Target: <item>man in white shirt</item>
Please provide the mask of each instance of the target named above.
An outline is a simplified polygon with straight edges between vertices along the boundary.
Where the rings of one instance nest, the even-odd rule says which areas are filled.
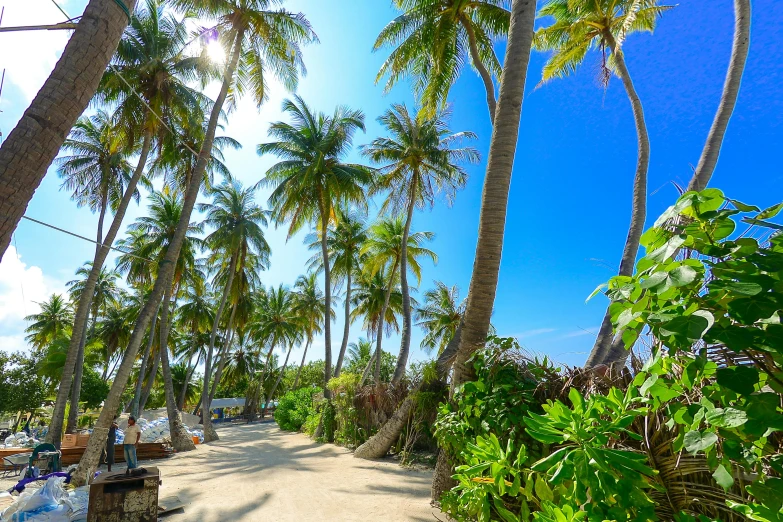
[[[128,425],[124,432],[124,441],[123,448],[128,471],[129,470],[137,468],[137,457],[136,450],[140,441],[141,431],[137,424],[134,416],[130,416],[128,420]]]

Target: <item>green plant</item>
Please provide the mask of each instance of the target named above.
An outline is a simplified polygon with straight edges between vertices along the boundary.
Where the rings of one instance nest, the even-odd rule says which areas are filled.
[[[332,406],[334,410],[334,435],[333,439],[337,444],[357,446],[365,440],[361,437],[362,431],[360,425],[357,409],[354,403],[356,392],[361,376],[353,373],[343,373],[338,377],[330,379],[328,387],[332,392]],[[325,417],[325,432],[327,421]]]
[[[277,422],[281,429],[288,431],[300,431],[307,421],[309,417],[315,413],[315,408],[313,404],[313,397],[321,391],[320,389],[313,387],[301,388],[287,393],[281,397],[274,414],[275,421]]]

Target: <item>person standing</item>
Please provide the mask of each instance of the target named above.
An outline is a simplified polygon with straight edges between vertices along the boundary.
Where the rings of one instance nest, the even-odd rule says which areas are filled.
[[[108,473],[112,471],[112,466],[115,461],[115,454],[116,434],[118,427],[117,420],[116,422],[117,416],[115,416],[109,429],[107,438],[106,447],[106,461],[108,469]]]
[[[140,440],[141,431],[137,424],[134,416],[130,416],[128,420],[128,425],[124,432],[124,440],[123,449],[128,471],[137,467],[137,455],[136,451]]]

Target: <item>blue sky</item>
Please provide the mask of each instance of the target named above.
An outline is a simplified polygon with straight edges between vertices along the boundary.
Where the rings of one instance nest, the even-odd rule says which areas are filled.
[[[636,158],[636,138],[629,104],[619,81],[614,78],[605,92],[594,79],[599,55],[592,54],[575,76],[536,88],[545,55],[532,53],[510,198],[505,246],[493,322],[501,334],[517,336],[524,347],[573,366],[584,363],[607,304],[601,296],[585,304],[586,295],[616,272],[630,217],[630,198]],[[732,0],[689,0],[664,15],[655,33],[630,35],[624,46],[627,64],[644,107],[651,141],[648,224],[678,197],[672,182],[685,185],[698,159],[718,103],[731,48],[733,19]],[[721,188],[732,197],[762,206],[782,200],[783,172],[778,149],[783,142],[783,28],[783,1],[755,0],[749,58],[738,102],[711,186]],[[368,119],[367,134],[357,136],[356,145],[366,143],[383,132],[375,119],[393,102],[414,103],[409,86],[401,85],[386,95],[373,80],[387,52],[370,52],[376,35],[396,15],[390,2],[361,0],[289,0],[285,6],[306,13],[322,43],[304,50],[308,74],[297,91],[313,107],[330,113],[338,103],[364,110]],[[93,256],[90,244],[23,221],[15,237],[19,258],[6,253],[0,268],[0,350],[22,347],[23,315],[35,312],[34,302],[62,289],[79,265]],[[436,266],[425,264],[421,292],[431,287],[435,279],[458,285],[465,296],[472,268],[485,162],[469,168],[470,180],[451,208],[440,201],[432,212],[417,213],[413,229],[437,234],[432,246],[440,258]],[[50,33],[0,35],[0,68],[7,68],[6,85],[0,100],[0,131],[7,136],[50,71],[68,35]],[[242,142],[244,149],[226,154],[232,173],[246,184],[256,183],[274,159],[257,157],[254,146],[265,140],[269,123],[281,119],[280,104],[286,93],[275,85],[269,102],[259,111],[246,99],[231,117],[226,133]],[[482,84],[468,67],[451,92],[452,130],[472,130],[480,136],[476,144],[485,161],[491,132]],[[51,169],[28,208],[28,215],[93,237],[96,219],[88,210],[77,209],[66,193],[60,192],[58,175]],[[271,269],[261,276],[265,284],[293,283],[309,257],[301,234],[285,242],[285,229],[268,231],[273,252]],[[13,0],[7,5],[3,26],[58,22],[62,17],[48,0]],[[83,10],[86,0],[70,0],[61,4],[73,16]],[[415,330],[413,359],[427,357],[417,347],[423,333]],[[130,211],[125,223],[144,212],[145,204]],[[312,349],[312,358],[322,357],[322,341]],[[395,337],[383,345],[394,352],[399,343]],[[259,201],[265,202],[269,192],[260,192]],[[362,334],[355,323],[353,339]]]

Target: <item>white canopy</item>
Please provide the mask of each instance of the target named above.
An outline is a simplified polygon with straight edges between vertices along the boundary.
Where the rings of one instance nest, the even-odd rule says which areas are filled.
[[[210,409],[224,408],[229,407],[243,407],[245,404],[245,398],[219,398],[217,399],[213,399],[211,403]]]

